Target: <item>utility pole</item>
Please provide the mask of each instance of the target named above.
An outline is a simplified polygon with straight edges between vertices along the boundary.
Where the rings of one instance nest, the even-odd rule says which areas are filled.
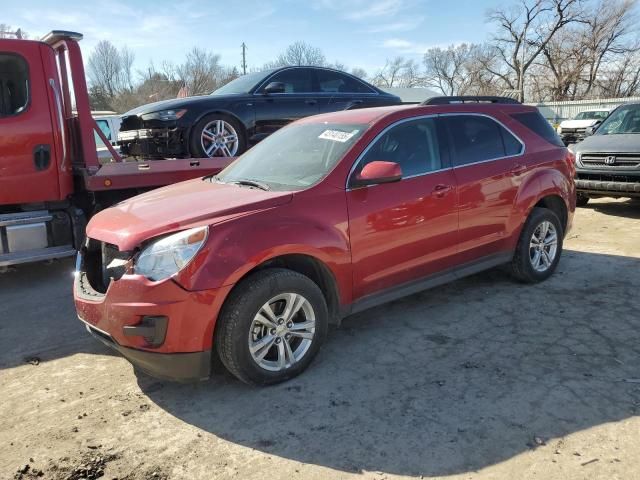
[[[242,48],[242,67],[243,75],[246,75],[246,53],[247,47],[245,43],[243,42],[241,46]]]

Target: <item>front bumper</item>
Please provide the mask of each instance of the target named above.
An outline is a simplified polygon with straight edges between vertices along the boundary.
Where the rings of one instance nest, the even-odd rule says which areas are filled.
[[[182,129],[178,127],[173,126],[164,128],[150,128],[120,131],[118,137],[118,142],[122,155],[135,157],[156,159],[165,158],[182,158],[188,156],[188,150],[184,133]]]
[[[570,132],[564,132],[560,134],[562,140],[565,145],[574,144],[584,140],[585,136],[585,132],[583,129],[582,131]]]
[[[189,382],[207,379],[210,375],[212,362],[212,350],[197,352],[171,354],[145,351],[120,345],[108,333],[101,331],[80,319],[86,326],[88,332],[107,346],[117,351],[137,368],[154,377],[172,381]]]
[[[578,169],[575,180],[577,192],[586,194],[603,196],[620,197],[640,197],[640,174],[636,171],[627,172],[619,170],[615,171],[609,170],[590,170]]]
[[[190,381],[204,379],[210,376],[214,328],[222,302],[231,287],[193,292],[187,291],[170,279],[158,282],[153,282],[139,275],[124,274],[120,279],[111,281],[105,293],[100,293],[93,288],[83,268],[82,256],[78,258],[79,266],[74,285],[74,300],[78,316],[92,334],[117,351],[142,370],[156,377],[181,381]],[[149,331],[149,319],[162,319],[160,332],[156,335]]]

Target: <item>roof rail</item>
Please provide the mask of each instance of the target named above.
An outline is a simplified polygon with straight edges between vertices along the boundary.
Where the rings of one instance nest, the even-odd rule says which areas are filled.
[[[450,104],[473,103],[511,104],[519,104],[521,103],[512,98],[499,96],[440,96],[430,98],[424,101],[421,105],[443,105]]]
[[[71,40],[78,41],[82,40],[83,36],[81,33],[59,30],[53,30],[41,38],[41,41],[50,45],[53,45],[63,40]]]

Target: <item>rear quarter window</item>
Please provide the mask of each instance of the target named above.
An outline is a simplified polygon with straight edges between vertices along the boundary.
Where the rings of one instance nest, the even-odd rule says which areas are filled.
[[[533,112],[516,113],[511,115],[517,121],[536,134],[555,146],[564,147],[564,144],[553,128],[545,118],[537,111]]]

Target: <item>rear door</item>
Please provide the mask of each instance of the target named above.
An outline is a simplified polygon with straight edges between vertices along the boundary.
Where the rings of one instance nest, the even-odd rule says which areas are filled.
[[[42,64],[40,46],[38,42],[4,40],[0,49],[0,204],[15,204],[59,200],[59,184],[56,153],[48,93],[52,88],[45,77]]]
[[[478,114],[449,114],[440,117],[444,120],[449,139],[454,172],[458,188],[459,236],[459,264],[465,264],[501,252],[505,247],[508,237],[508,221],[512,213],[515,199],[524,174],[528,171],[523,159],[524,144],[503,125],[490,116]]]
[[[318,102],[314,90],[312,69],[306,68],[292,67],[276,73],[265,82],[254,95],[254,101],[256,120],[256,140],[263,138],[291,122],[304,117],[313,115],[318,113]],[[265,94],[263,90],[270,82],[282,82],[285,86],[285,93]]]
[[[349,75],[331,70],[317,68],[316,74],[318,89],[320,93],[319,104],[320,113],[358,108],[372,107],[380,105],[380,95],[361,81]]]

